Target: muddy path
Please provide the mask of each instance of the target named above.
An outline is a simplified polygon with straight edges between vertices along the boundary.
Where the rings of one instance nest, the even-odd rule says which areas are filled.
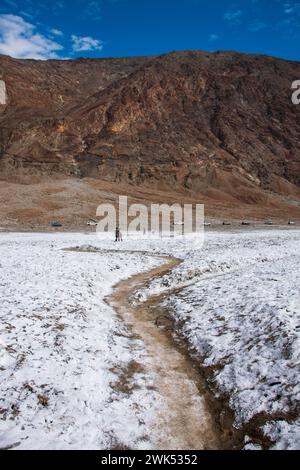
[[[138,274],[117,284],[112,295],[106,298],[107,303],[116,311],[134,335],[142,340],[150,360],[147,365],[142,365],[154,379],[155,387],[161,397],[163,404],[161,413],[157,416],[151,435],[158,436],[155,445],[157,449],[183,449],[187,450],[222,449],[230,447],[228,439],[220,427],[218,418],[211,405],[205,381],[197,366],[190,357],[186,348],[176,338],[171,319],[160,305],[163,296],[157,295],[149,298],[145,301],[137,302],[132,300],[134,294],[153,279],[165,275],[181,263],[179,259],[167,256],[155,256],[164,260],[163,264],[147,272]]]

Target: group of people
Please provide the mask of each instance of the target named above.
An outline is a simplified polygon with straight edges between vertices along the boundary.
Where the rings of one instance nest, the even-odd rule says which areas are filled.
[[[119,228],[120,227],[116,227],[115,234],[115,242],[123,242],[123,239],[122,234]]]

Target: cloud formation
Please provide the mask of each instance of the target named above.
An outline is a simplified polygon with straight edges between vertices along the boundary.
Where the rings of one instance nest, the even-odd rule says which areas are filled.
[[[101,40],[95,39],[89,36],[81,36],[73,35],[71,36],[73,47],[73,52],[89,51],[102,50],[103,48],[103,43]]]
[[[300,2],[293,3],[289,2],[288,2],[284,4],[284,13],[288,15],[293,14],[299,14],[300,12]]]
[[[56,36],[60,36],[60,37],[64,36],[64,33],[61,31],[55,28],[51,28],[53,29],[50,29],[50,33],[51,33]]]
[[[32,24],[26,21],[20,16],[9,14],[0,14],[0,54],[9,55],[18,58],[26,58],[41,59],[58,58],[57,52],[63,49],[62,45],[48,38],[44,35],[37,32],[35,25]]]
[[[239,22],[241,15],[242,17],[243,11],[239,9],[240,10],[230,11],[226,12],[224,15],[224,19],[231,22]]]
[[[263,22],[258,20],[255,20],[249,24],[248,30],[255,33],[259,31],[263,30],[267,28],[267,24]]]
[[[211,33],[209,37],[209,40],[212,42],[217,41],[219,39],[219,35],[215,33]]]

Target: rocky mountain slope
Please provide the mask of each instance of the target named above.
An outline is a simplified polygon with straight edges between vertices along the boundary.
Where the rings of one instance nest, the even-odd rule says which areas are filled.
[[[198,51],[170,53],[162,56],[118,59],[80,59],[69,61],[51,61],[18,60],[0,55],[0,82],[2,86],[0,110],[0,179],[16,182],[19,178],[48,177],[92,178],[112,183],[188,193],[196,197],[203,195],[219,201],[224,199],[247,204],[264,204],[267,196],[277,194],[290,198],[299,209],[300,189],[300,107],[293,105],[291,99],[291,83],[300,77],[300,64],[264,56],[248,55],[232,52],[209,53]]]

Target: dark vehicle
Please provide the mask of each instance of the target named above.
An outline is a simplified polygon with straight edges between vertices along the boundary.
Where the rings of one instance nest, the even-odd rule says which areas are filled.
[[[51,225],[53,227],[57,227],[55,228],[62,227],[62,224],[59,222],[52,222]]]

